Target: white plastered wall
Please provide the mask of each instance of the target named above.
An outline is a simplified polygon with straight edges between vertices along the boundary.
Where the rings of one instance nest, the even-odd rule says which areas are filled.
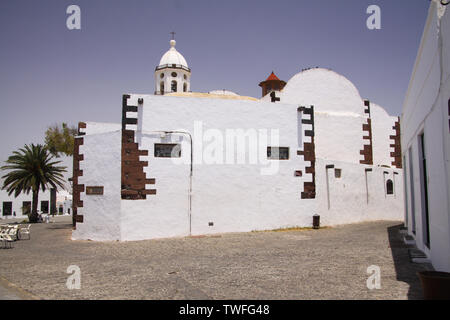
[[[373,157],[373,161],[374,165],[378,165],[391,166],[394,159],[390,155],[391,152],[394,152],[394,148],[389,146],[395,142],[389,138],[396,133],[393,127],[398,119],[399,118],[390,116],[384,109],[375,103],[371,103],[370,105],[372,124],[372,137]]]
[[[402,111],[402,150],[408,164],[410,160],[408,151],[411,147],[413,180],[408,165],[406,182],[409,194],[406,210],[408,217],[408,232],[415,237],[417,246],[429,256],[435,269],[442,271],[450,271],[450,250],[449,179],[450,175],[448,164],[450,147],[449,142],[449,118],[448,101],[450,97],[450,84],[449,80],[450,60],[450,17],[449,10],[442,7],[437,10],[436,2],[431,2],[427,20]],[[426,161],[428,197],[430,245],[426,246],[426,223],[422,183],[421,179],[419,137],[424,133]],[[416,221],[415,233],[413,233],[413,220]],[[439,24],[441,24],[441,39],[439,39]],[[438,15],[438,11],[440,15],[440,21]]]
[[[76,229],[72,234],[72,239],[111,240],[120,240],[120,224],[121,158],[121,126],[117,124],[96,123],[88,122],[84,130],[83,143],[80,147],[80,153],[84,158],[80,163],[80,170],[83,170],[83,175],[78,178],[79,185],[90,186],[104,186],[104,195],[87,195],[85,191],[80,194],[80,198],[83,203],[83,207],[79,207],[77,214],[83,216],[83,222],[76,225]]]
[[[143,133],[140,142],[140,148],[149,150],[149,157],[141,156],[141,160],[148,161],[147,178],[155,178],[157,194],[142,201],[122,200],[122,207],[127,227],[122,234],[124,240],[169,236],[185,236],[188,229],[187,193],[189,173],[189,167],[172,164],[171,159],[158,159],[153,157],[153,144],[161,139],[155,131],[178,130],[194,134],[194,121],[201,120],[203,132],[209,129],[217,130],[223,136],[226,129],[244,129],[263,128],[280,130],[280,146],[288,146],[290,150],[290,160],[278,161],[279,171],[274,175],[260,175],[261,166],[246,164],[199,164],[194,151],[192,210],[190,222],[191,234],[260,230],[296,226],[311,226],[313,213],[322,214],[324,223],[331,225],[383,219],[398,220],[402,218],[403,195],[401,170],[375,168],[368,180],[370,199],[368,206],[364,166],[357,163],[333,161],[343,169],[343,177],[337,182],[330,181],[330,192],[341,195],[332,199],[330,209],[323,206],[326,193],[325,178],[321,171],[328,160],[318,159],[316,166],[317,199],[301,199],[300,195],[303,190],[303,182],[310,181],[310,175],[295,177],[293,172],[306,168],[302,157],[295,154],[299,146],[297,133],[297,105],[287,105],[278,103],[239,101],[230,102],[219,99],[160,97],[132,95],[128,103],[135,106],[138,98],[143,98],[144,102],[138,121]],[[352,117],[319,112],[315,116],[316,124],[329,128],[332,123],[342,124],[342,132],[357,116]],[[391,177],[396,170],[395,195],[386,197],[383,170],[388,170]],[[185,157],[190,150],[188,136],[180,134],[172,134],[170,139],[180,139],[184,141],[183,152]],[[354,152],[359,153],[360,140],[354,142]],[[358,125],[358,131],[361,136],[362,124]],[[198,141],[194,141],[194,148],[199,146]],[[360,160],[353,156],[353,161]]]
[[[403,216],[403,177],[401,169],[387,168],[375,166],[368,166],[337,161],[318,159],[316,168],[317,194],[317,211],[321,216],[321,221],[326,225],[335,225],[368,221],[385,220],[401,220]],[[394,194],[390,195],[386,194],[385,186],[387,179],[391,179],[394,183]],[[335,169],[341,169],[341,177],[338,179],[335,175]],[[334,165],[334,168],[326,169],[326,165]],[[371,169],[371,171],[365,171],[365,169]]]

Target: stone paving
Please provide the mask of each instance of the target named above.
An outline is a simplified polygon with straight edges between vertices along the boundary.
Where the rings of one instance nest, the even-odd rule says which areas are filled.
[[[422,299],[422,293],[416,271],[432,269],[431,265],[410,263],[406,245],[401,241],[399,230],[401,222],[383,221],[355,224],[317,230],[303,230],[236,233],[199,237],[123,242],[71,241],[70,216],[49,224],[36,224],[31,227],[31,240],[21,240],[14,243],[12,249],[0,250],[0,277],[29,294],[28,298],[38,297],[42,299]],[[66,285],[69,265],[78,265],[81,270],[81,289],[69,290]],[[374,265],[381,267],[381,289],[368,290],[366,283],[368,278],[367,267]]]
[[[21,300],[22,298],[13,290],[6,285],[0,283],[0,299],[3,300]]]

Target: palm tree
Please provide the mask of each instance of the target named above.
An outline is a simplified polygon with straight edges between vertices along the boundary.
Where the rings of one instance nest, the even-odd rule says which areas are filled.
[[[7,165],[1,167],[0,170],[11,170],[1,178],[5,178],[2,189],[7,190],[9,196],[14,193],[15,198],[23,192],[29,194],[32,190],[32,210],[29,216],[30,222],[37,222],[38,218],[37,210],[38,202],[38,196],[40,189],[44,192],[49,188],[49,184],[53,188],[57,189],[58,186],[64,189],[64,178],[62,173],[66,171],[66,167],[56,166],[60,161],[52,161],[53,158],[45,146],[31,144],[31,146],[26,145],[18,151],[14,151],[12,156],[10,156],[6,162]]]

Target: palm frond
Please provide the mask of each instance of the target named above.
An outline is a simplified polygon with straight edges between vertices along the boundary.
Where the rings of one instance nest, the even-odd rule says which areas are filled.
[[[62,173],[66,171],[66,167],[58,166],[61,161],[53,161],[53,157],[45,146],[32,144],[26,145],[13,153],[6,162],[6,165],[0,167],[0,170],[8,172],[2,176],[4,180],[2,188],[7,191],[9,195],[14,194],[16,197],[22,193],[28,193],[31,191],[44,191],[50,187],[57,189],[59,187],[64,188],[64,178]]]

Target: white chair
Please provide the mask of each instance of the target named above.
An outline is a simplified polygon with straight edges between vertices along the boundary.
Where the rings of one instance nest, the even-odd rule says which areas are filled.
[[[23,239],[23,235],[27,235],[29,237],[26,239],[30,240],[31,234],[30,230],[31,226],[31,224],[29,224],[25,226],[21,226],[18,231],[18,239],[22,240]]]
[[[16,241],[18,239],[18,235],[19,225],[9,225],[7,226],[7,230],[4,234],[9,236],[13,241]]]
[[[4,236],[8,236],[14,241],[16,241],[18,238],[18,230],[19,225],[2,225],[0,228],[0,234]]]
[[[4,249],[6,246],[6,238],[4,238],[3,233],[0,233],[0,241],[2,242],[3,246]]]
[[[9,231],[9,225],[0,225],[0,235],[7,235]]]
[[[9,244],[9,248],[12,248],[12,242],[14,241],[9,235],[5,234],[0,234],[0,240],[4,243],[3,248],[6,248],[7,246],[7,244]]]

